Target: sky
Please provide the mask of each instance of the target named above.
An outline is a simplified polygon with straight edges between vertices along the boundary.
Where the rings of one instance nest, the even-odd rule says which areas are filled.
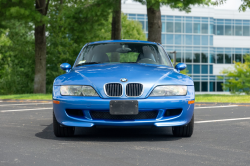
[[[242,0],[227,0],[226,3],[223,4],[219,6],[213,8],[220,9],[233,9],[238,10],[238,9],[242,2],[240,1]],[[125,0],[127,4],[128,3],[136,3],[132,1],[134,0]]]

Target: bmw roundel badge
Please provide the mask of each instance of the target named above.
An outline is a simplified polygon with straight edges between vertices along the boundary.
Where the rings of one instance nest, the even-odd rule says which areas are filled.
[[[121,82],[126,82],[128,80],[125,78],[121,78],[121,80],[120,78]]]

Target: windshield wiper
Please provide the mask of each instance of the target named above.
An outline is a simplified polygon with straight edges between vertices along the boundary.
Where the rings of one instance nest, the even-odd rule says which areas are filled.
[[[102,62],[89,62],[85,63],[77,64],[76,67],[90,64],[100,64]]]

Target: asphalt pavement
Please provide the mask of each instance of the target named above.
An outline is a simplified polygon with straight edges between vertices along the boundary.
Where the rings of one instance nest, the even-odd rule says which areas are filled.
[[[76,130],[76,136],[69,138],[57,138],[53,135],[52,124],[52,103],[47,101],[37,103],[29,101],[18,102],[16,101],[4,101],[0,103],[0,166],[25,166],[38,165],[55,166],[59,165],[76,166],[80,165],[87,166],[183,166],[200,166],[204,165],[213,166],[250,166],[250,104],[208,104],[204,103],[196,104],[195,111],[195,120],[194,133],[191,138],[179,138],[172,135],[170,127],[156,128],[157,127],[147,128],[78,128]]]

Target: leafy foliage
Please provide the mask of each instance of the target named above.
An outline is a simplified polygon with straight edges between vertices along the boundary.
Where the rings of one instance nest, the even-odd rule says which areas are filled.
[[[8,28],[6,27],[8,26],[3,23],[7,20],[14,19],[21,20],[27,22],[39,23],[40,21],[44,22],[47,20],[46,17],[44,17],[35,10],[35,5],[34,7],[35,1],[33,0],[0,0],[0,23],[0,28]]]
[[[11,28],[7,30],[4,30],[2,36],[0,40],[0,67],[1,65],[0,74],[0,94],[4,94],[25,93],[32,93],[33,89],[34,69],[34,38],[31,29],[32,27],[28,24],[27,24],[12,20],[4,25],[6,25],[9,27],[14,27],[16,28]]]
[[[72,65],[81,49],[86,43],[91,42],[103,40],[111,40],[111,23],[112,19],[111,14],[112,13],[111,2],[103,0],[93,2],[83,1],[79,1],[74,5],[70,5],[66,3],[62,4],[61,1],[57,1],[57,3],[52,3],[50,7],[49,16],[50,20],[49,21],[48,31],[49,35],[47,39],[48,44],[47,51],[47,92],[51,92],[53,81],[56,77],[64,73],[60,68],[60,64],[66,62]],[[136,21],[128,20],[126,15],[122,15],[122,37],[125,39],[129,39],[146,40],[146,37],[142,30],[142,25]],[[100,7],[102,2],[106,2],[104,6]]]
[[[180,11],[191,12],[191,5],[209,5],[210,1],[211,0],[185,0],[187,1],[179,0],[133,0],[139,2],[145,5],[145,4],[149,4],[146,6],[152,6],[157,8],[158,5],[163,6],[168,6],[173,9],[179,9]]]
[[[234,94],[237,93],[244,93],[250,95],[250,55],[247,55],[243,58],[245,59],[245,63],[235,62],[234,66],[234,70],[225,70],[224,69],[223,74],[229,78],[224,85],[223,83],[224,89],[230,89],[230,92]]]
[[[34,30],[34,25],[39,22],[47,24],[46,36],[47,40],[47,55],[46,59],[47,63],[47,71],[46,76],[47,92],[51,94],[52,90],[53,80],[58,76],[64,73],[60,68],[60,64],[66,62],[73,64],[80,50],[86,43],[101,40],[110,40],[111,36],[111,28],[112,0],[86,0],[82,1],[74,0],[51,0],[47,17],[43,16],[36,11],[34,6],[35,0],[29,0],[22,1],[18,0],[0,0],[0,15],[1,13],[0,22],[0,79],[0,94],[9,94],[32,93],[33,91],[35,53]],[[136,21],[128,20],[126,15],[122,15],[122,35],[123,39],[131,39],[146,40],[146,37],[142,30],[142,25]]]

